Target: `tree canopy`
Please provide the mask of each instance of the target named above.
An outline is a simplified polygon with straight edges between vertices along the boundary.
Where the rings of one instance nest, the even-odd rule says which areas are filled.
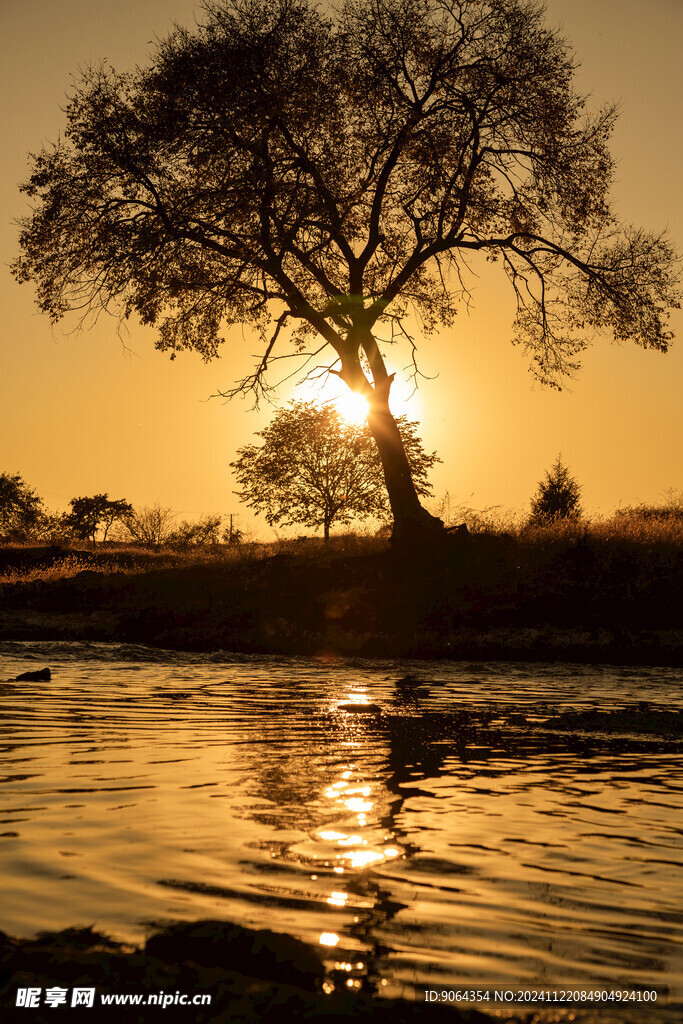
[[[29,487],[20,475],[3,472],[0,476],[0,540],[21,541],[30,538],[39,526],[46,513],[41,499],[35,491]]]
[[[70,500],[71,511],[65,518],[66,524],[80,537],[84,539],[91,539],[95,543],[97,533],[101,528],[103,532],[102,541],[106,541],[109,530],[115,521],[124,519],[134,511],[131,504],[123,499],[109,499],[108,494],[104,493],[91,496],[74,498]]]
[[[18,280],[36,282],[39,307],[56,320],[70,310],[95,313],[103,308],[157,327],[161,351],[195,350],[206,360],[216,357],[230,325],[249,325],[262,337],[254,372],[228,392],[268,389],[267,370],[274,359],[300,358],[308,373],[333,372],[370,400],[370,427],[380,451],[395,522],[426,523],[387,403],[393,375],[385,364],[386,344],[403,339],[414,358],[413,314],[421,335],[450,324],[469,292],[470,268],[479,259],[497,262],[517,297],[513,340],[525,347],[537,377],[554,385],[578,367],[579,354],[596,331],[665,352],[669,344],[668,312],[679,303],[677,258],[665,237],[619,223],[609,204],[614,165],[607,148],[616,108],[591,111],[573,86],[574,56],[561,35],[545,27],[543,4],[533,0],[343,0],[333,13],[310,0],[207,0],[203,22],[192,32],[180,27],[158,46],[148,66],[121,74],[103,65],[85,71],[67,103],[65,137],[36,155],[24,190],[35,206],[21,226],[22,254],[13,268]]]
[[[546,472],[545,479],[539,483],[536,496],[531,500],[532,522],[537,523],[545,523],[561,519],[575,519],[579,517],[582,511],[580,502],[581,488],[562,461],[559,454],[551,469]]]
[[[237,493],[248,505],[264,515],[270,526],[300,524],[315,528],[322,527],[327,541],[332,523],[347,524],[355,519],[377,518],[386,519],[390,511],[379,454],[367,424],[355,424],[346,421],[332,405],[321,406],[308,402],[293,402],[276,413],[270,425],[256,435],[263,439],[261,445],[250,445],[238,451],[238,459],[232,463],[240,489]],[[431,494],[427,471],[439,460],[435,453],[425,452],[416,432],[417,424],[401,416],[398,424],[418,492],[422,497]]]

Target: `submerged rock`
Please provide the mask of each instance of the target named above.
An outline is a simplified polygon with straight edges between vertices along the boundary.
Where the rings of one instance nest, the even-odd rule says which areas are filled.
[[[51,670],[47,667],[41,670],[28,671],[18,675],[15,677],[16,681],[50,681],[51,677]]]
[[[145,952],[164,961],[181,963],[188,961],[206,967],[227,967],[247,976],[269,979],[274,982],[285,982],[311,991],[318,988],[323,976],[323,966],[320,959],[307,944],[293,937],[266,930],[254,930],[224,921],[210,920],[173,926],[150,938],[146,943]]]

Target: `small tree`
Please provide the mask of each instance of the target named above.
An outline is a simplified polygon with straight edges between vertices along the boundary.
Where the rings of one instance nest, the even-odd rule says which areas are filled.
[[[561,454],[557,458],[550,471],[546,471],[546,480],[539,483],[536,497],[531,500],[532,515],[531,519],[532,523],[545,523],[560,519],[576,519],[581,515],[580,494],[580,487],[561,460]]]
[[[122,520],[132,539],[143,546],[156,549],[168,539],[176,514],[169,508],[164,508],[157,503],[152,506],[147,506],[133,511]]]
[[[202,547],[219,543],[219,534],[222,516],[202,516],[197,522],[190,522],[186,520],[181,521],[175,529],[168,535],[167,542],[172,546],[179,549],[185,549],[195,547]]]
[[[91,539],[94,545],[96,539],[96,535],[99,529],[103,530],[102,542],[106,541],[109,530],[114,522],[123,519],[133,513],[133,508],[130,503],[122,499],[109,499],[107,493],[86,497],[79,497],[70,500],[71,511],[66,517],[66,522],[77,536],[83,539]]]
[[[231,464],[241,488],[237,493],[250,507],[264,514],[269,525],[298,523],[323,528],[324,538],[328,540],[331,525],[369,517],[387,518],[391,513],[379,454],[368,425],[347,423],[333,407],[303,402],[294,402],[277,413],[269,426],[256,435],[264,439],[261,446],[250,445],[237,452],[239,458]],[[417,492],[421,497],[431,493],[427,478],[428,470],[439,460],[435,453],[426,454],[416,433],[417,424],[400,415],[397,421]]]
[[[45,513],[41,499],[24,481],[19,474],[9,474],[3,472],[0,476],[0,539],[6,541],[21,541],[29,539],[38,528]]]

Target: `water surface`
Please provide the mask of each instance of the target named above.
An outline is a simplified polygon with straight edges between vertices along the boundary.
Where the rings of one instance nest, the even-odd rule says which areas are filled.
[[[669,668],[623,668],[568,665],[431,663],[180,654],[119,645],[7,643],[0,645],[0,679],[50,664],[52,682],[0,682],[0,869],[3,878],[0,929],[17,936],[89,923],[118,939],[139,943],[153,927],[173,921],[215,917],[292,934],[324,950],[330,981],[423,1000],[425,990],[470,987],[671,987],[674,1002],[682,997],[683,933],[680,898],[683,772],[671,714],[683,709],[683,672]],[[560,729],[549,720],[568,710],[609,712],[598,728]],[[374,703],[380,711],[365,714],[344,712],[343,703]]]

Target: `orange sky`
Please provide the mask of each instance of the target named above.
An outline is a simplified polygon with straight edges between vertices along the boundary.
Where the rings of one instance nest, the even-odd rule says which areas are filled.
[[[34,309],[31,286],[16,286],[6,267],[16,254],[16,230],[11,221],[25,210],[16,184],[26,177],[26,153],[57,137],[63,122],[60,106],[77,67],[105,58],[120,70],[145,61],[155,36],[165,36],[173,18],[191,25],[195,9],[192,0],[121,0],[112,6],[81,0],[0,0],[1,77],[4,130],[0,164],[2,273],[0,277],[0,471],[19,472],[51,508],[64,509],[71,497],[104,491],[138,505],[160,502],[188,517],[239,512],[243,524],[265,538],[274,534],[236,501],[228,463],[268,420],[273,410],[250,411],[250,401],[207,400],[218,389],[226,389],[248,366],[256,344],[236,334],[223,348],[223,358],[207,366],[194,354],[182,354],[173,362],[153,349],[153,332],[134,326],[120,339],[115,322],[106,317],[89,333],[69,334],[69,324],[55,329]],[[542,474],[560,451],[581,485],[585,505],[590,512],[607,513],[618,505],[659,500],[667,488],[683,489],[682,341],[666,356],[597,338],[576,381],[561,394],[534,387],[522,353],[510,345],[511,299],[495,266],[482,266],[472,313],[462,312],[453,329],[422,344],[422,369],[431,376],[405,411],[422,422],[424,443],[444,460],[431,475],[437,497],[449,490],[452,503],[524,510]],[[665,228],[683,252],[681,98],[683,94],[683,2],[676,0],[580,0],[548,0],[548,21],[561,26],[579,58],[578,86],[596,100],[621,100],[622,112],[611,149],[619,162],[615,197],[623,219],[657,230]],[[400,370],[409,356],[389,353],[391,368]],[[683,314],[672,320],[679,337],[683,334]]]

